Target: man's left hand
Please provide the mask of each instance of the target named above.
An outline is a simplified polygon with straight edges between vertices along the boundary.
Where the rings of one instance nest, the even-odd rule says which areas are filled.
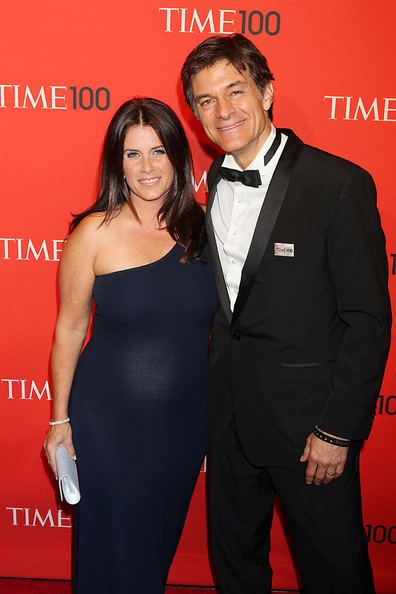
[[[308,462],[306,470],[306,484],[312,484],[316,485],[327,484],[333,480],[340,477],[343,473],[349,447],[342,447],[330,444],[315,437],[312,433],[307,437],[305,448],[303,454],[300,459],[300,462]]]

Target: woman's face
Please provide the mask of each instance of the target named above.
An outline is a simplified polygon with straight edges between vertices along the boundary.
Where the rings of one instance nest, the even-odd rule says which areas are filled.
[[[148,202],[158,201],[162,202],[172,183],[174,176],[174,169],[158,136],[152,127],[138,125],[129,128],[125,138],[123,154],[123,171],[133,200],[142,200]]]

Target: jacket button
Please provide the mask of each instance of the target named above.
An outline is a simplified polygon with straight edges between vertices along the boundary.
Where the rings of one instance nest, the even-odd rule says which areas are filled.
[[[235,340],[239,340],[241,336],[239,332],[234,332],[232,336]]]

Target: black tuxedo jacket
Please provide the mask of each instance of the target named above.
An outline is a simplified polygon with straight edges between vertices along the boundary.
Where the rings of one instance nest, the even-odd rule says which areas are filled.
[[[376,191],[371,176],[357,165],[302,143],[291,130],[280,130],[289,137],[269,186],[243,270],[238,296],[232,313],[218,254],[211,216],[211,209],[220,177],[218,170],[224,157],[214,160],[208,174],[209,196],[207,212],[207,231],[221,304],[214,321],[210,371],[210,434],[212,443],[218,441],[233,415],[244,451],[252,463],[260,465],[297,465],[307,437],[317,425],[326,432],[355,440],[365,439],[370,432],[389,347],[391,314],[387,284],[388,273],[384,238],[376,205]]]

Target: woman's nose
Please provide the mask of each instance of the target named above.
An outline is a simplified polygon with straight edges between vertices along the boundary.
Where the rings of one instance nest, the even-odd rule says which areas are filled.
[[[152,160],[151,160],[150,156],[143,156],[142,165],[142,170],[146,172],[148,172],[152,170],[153,168]]]

